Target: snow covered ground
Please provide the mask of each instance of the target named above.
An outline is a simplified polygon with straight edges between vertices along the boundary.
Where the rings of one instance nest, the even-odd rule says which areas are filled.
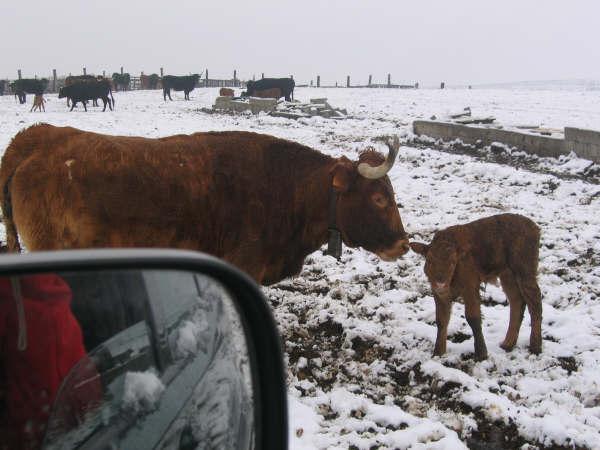
[[[194,90],[188,103],[177,93],[175,102],[164,103],[160,91],[116,93],[116,112],[68,112],[64,101],[48,95],[47,113],[28,113],[30,106],[17,105],[11,96],[0,97],[0,153],[18,130],[39,121],[114,134],[156,136],[211,130],[254,130],[298,141],[331,155],[354,157],[378,135],[397,133],[404,138],[398,161],[390,173],[405,228],[414,240],[428,240],[437,229],[505,211],[528,215],[542,227],[539,282],[543,295],[543,354],[535,356],[528,354],[529,317],[526,313],[517,348],[508,354],[498,347],[508,327],[508,306],[500,288],[488,285],[483,294],[483,323],[490,358],[482,363],[472,360],[473,342],[462,304],[455,304],[450,322],[447,355],[431,358],[436,331],[434,302],[422,269],[423,259],[412,252],[390,264],[363,250],[345,248],[340,263],[318,251],[309,257],[301,275],[263,290],[270,301],[284,339],[288,371],[292,449],[316,449],[426,448],[430,449],[539,447],[600,448],[600,201],[600,186],[589,181],[560,177],[562,173],[578,173],[591,163],[572,156],[560,160],[540,159],[534,165],[558,175],[487,162],[482,158],[412,144],[411,120],[454,112],[470,105],[474,115],[493,115],[506,126],[535,124],[558,128],[567,125],[600,129],[600,91],[565,91],[488,89],[396,90],[297,88],[296,99],[327,97],[333,106],[345,108],[356,118],[338,122],[317,117],[298,121],[266,116],[237,116],[202,113],[200,108],[212,105],[217,89]]]

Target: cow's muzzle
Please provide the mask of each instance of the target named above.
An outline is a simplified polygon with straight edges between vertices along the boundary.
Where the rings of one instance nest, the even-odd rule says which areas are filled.
[[[394,244],[390,247],[379,251],[375,253],[384,261],[393,261],[402,256],[408,252],[410,248],[408,239],[400,239]]]

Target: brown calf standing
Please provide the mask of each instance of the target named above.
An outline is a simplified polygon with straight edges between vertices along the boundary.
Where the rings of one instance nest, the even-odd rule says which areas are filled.
[[[221,88],[219,92],[219,95],[222,96],[234,97],[234,90],[229,88]]]
[[[42,94],[35,94],[32,108],[31,108],[30,112],[35,111],[36,109],[40,111],[41,113],[42,109],[45,113],[45,99],[44,99]]]
[[[482,332],[479,289],[481,282],[494,282],[499,277],[510,306],[510,319],[506,337],[500,346],[507,351],[512,350],[516,343],[526,304],[531,318],[530,352],[537,354],[541,352],[541,327],[542,311],[541,294],[536,278],[538,264],[540,233],[538,226],[531,219],[515,214],[500,214],[461,225],[452,226],[437,232],[429,245],[415,242],[410,244],[412,250],[426,257],[424,270],[431,284],[436,305],[437,336],[433,356],[445,354],[446,349],[447,331],[452,302],[459,297],[464,299],[466,319],[472,330],[474,337],[475,356],[478,361],[487,358],[487,350]]]

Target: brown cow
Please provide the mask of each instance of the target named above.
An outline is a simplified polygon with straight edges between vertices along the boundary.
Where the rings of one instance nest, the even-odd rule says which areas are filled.
[[[453,226],[436,232],[430,245],[414,242],[410,243],[412,250],[426,257],[424,270],[431,284],[436,305],[437,334],[434,355],[443,355],[446,350],[447,331],[452,301],[459,297],[463,298],[465,306],[465,317],[473,332],[476,359],[481,360],[487,358],[487,351],[481,327],[480,299],[479,288],[481,282],[495,282],[499,277],[510,306],[510,319],[507,333],[501,347],[507,351],[512,350],[516,343],[526,304],[531,318],[530,352],[537,354],[541,353],[541,327],[542,311],[541,294],[536,278],[538,262],[540,235],[538,226],[528,218],[514,214],[500,214],[466,224]]]
[[[266,98],[273,98],[278,99],[282,97],[282,92],[280,88],[271,88],[273,89],[268,89],[264,90],[256,91],[252,94],[253,97]]]
[[[219,92],[220,97],[221,96],[234,97],[235,95],[234,90],[229,88],[221,88]]]
[[[18,133],[3,155],[0,170],[0,196],[10,251],[20,251],[17,231],[28,250],[104,247],[167,247],[200,250],[220,257],[244,270],[260,283],[269,284],[300,272],[305,257],[327,242],[329,229],[339,229],[343,242],[352,247],[362,247],[387,260],[396,259],[409,250],[407,237],[400,218],[392,186],[386,174],[392,168],[399,146],[398,139],[387,142],[390,152],[387,159],[375,151],[362,152],[358,161],[330,157],[303,145],[271,136],[245,132],[206,132],[155,139],[106,135],[40,123]]]
[[[35,111],[36,109],[41,112],[43,108],[44,113],[45,111],[45,99],[43,98],[43,94],[35,94],[33,103],[32,107],[30,111],[31,112]]]

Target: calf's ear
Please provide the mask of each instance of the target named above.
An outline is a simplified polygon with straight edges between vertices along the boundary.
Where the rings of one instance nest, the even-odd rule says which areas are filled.
[[[348,191],[351,185],[354,173],[353,172],[354,165],[346,158],[342,157],[333,167],[331,170],[332,178],[332,185],[335,190],[339,192],[344,192]]]
[[[412,250],[415,252],[424,256],[426,256],[430,246],[426,244],[418,242],[410,242],[409,244]]]

